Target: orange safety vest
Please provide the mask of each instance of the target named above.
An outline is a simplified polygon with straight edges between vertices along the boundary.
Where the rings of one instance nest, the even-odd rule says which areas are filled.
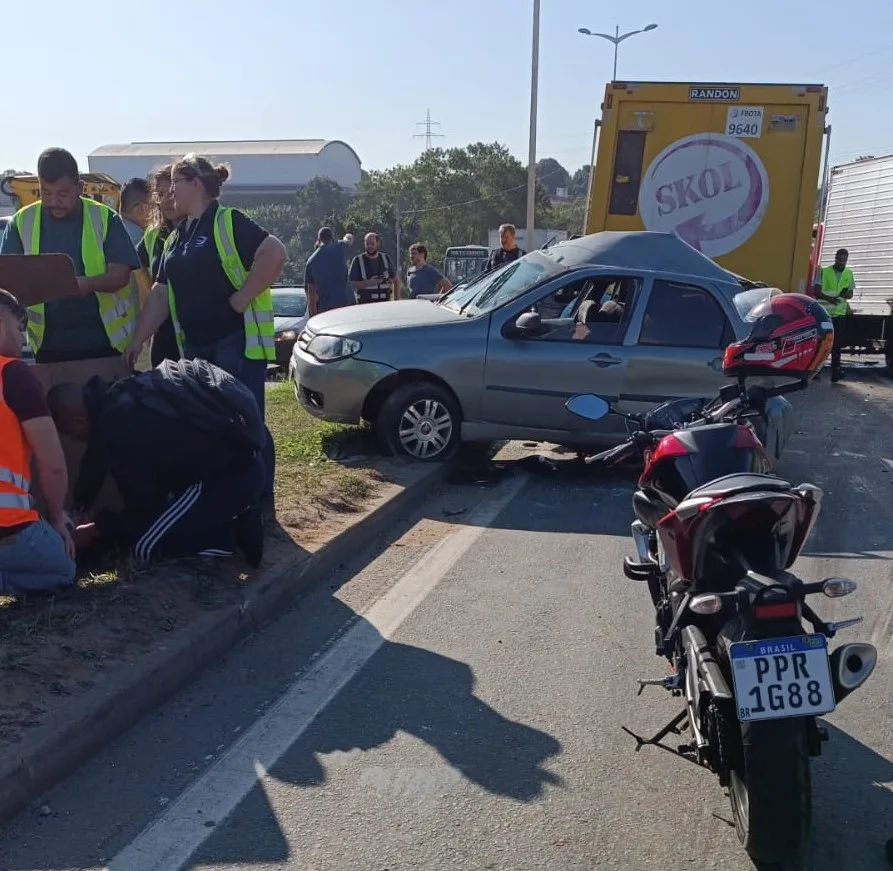
[[[34,508],[30,493],[31,483],[31,450],[26,440],[19,420],[3,399],[3,371],[12,358],[0,357],[0,527],[10,527],[39,520],[39,514]]]

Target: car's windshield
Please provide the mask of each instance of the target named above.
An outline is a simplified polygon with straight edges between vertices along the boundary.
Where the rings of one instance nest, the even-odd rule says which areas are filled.
[[[763,287],[746,290],[735,295],[733,300],[740,317],[746,322],[751,321],[750,314],[753,309],[771,296],[779,294],[781,291],[775,288]]]
[[[477,279],[456,293],[452,294],[443,304],[448,309],[471,316],[487,313],[511,302],[541,282],[566,271],[566,267],[555,262],[553,258],[539,251],[535,251],[515,261],[506,264]]]
[[[301,317],[305,314],[307,307],[307,299],[304,290],[274,290],[272,295],[273,297],[273,309],[275,317],[284,317],[297,318]]]

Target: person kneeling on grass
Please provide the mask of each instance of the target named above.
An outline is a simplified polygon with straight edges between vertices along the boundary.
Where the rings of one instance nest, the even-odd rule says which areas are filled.
[[[0,592],[11,594],[50,590],[72,584],[75,578],[74,547],[63,510],[68,484],[67,467],[57,431],[51,418],[41,387],[29,365],[20,359],[24,342],[26,311],[12,294],[0,288]],[[47,510],[47,520],[42,519],[34,507],[31,495],[32,458],[36,467]]]
[[[157,368],[109,384],[94,376],[86,385],[62,384],[53,387],[46,398],[59,431],[87,445],[73,496],[73,512],[83,518],[74,535],[78,547],[116,541],[130,548],[138,561],[194,556],[232,556],[238,546],[253,567],[262,561],[264,530],[260,502],[264,488],[264,466],[261,453],[267,436],[253,393],[226,372],[204,360],[166,360]],[[99,512],[93,518],[89,512],[108,473],[113,479],[123,500],[122,513]]]

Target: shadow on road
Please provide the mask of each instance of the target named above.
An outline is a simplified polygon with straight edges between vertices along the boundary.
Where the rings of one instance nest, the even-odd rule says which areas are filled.
[[[885,843],[893,834],[893,764],[853,737],[826,722],[830,740],[824,745],[822,757],[813,760],[813,834],[811,847],[805,868],[809,871],[872,871],[891,868],[885,857]]]
[[[778,468],[778,474],[792,483],[810,482],[822,488],[824,496],[821,517],[803,553],[807,556],[852,559],[885,560],[889,558],[884,552],[892,550],[888,532],[893,521],[893,419],[893,383],[879,371],[852,370],[846,379],[833,385],[826,378],[792,400],[798,413],[796,431]]]
[[[561,785],[561,779],[543,766],[563,749],[556,738],[525,724],[508,719],[475,695],[473,671],[467,664],[421,648],[385,640],[380,648],[268,774],[276,782],[305,790],[339,780],[339,769],[350,764],[350,788],[354,792],[359,778],[359,795],[348,800],[369,807],[398,800],[436,798],[459,788],[463,778],[492,794],[525,803],[540,797],[547,785]],[[232,818],[221,826],[187,867],[286,861],[292,851],[276,817],[283,809],[275,796],[286,802],[279,787],[257,785]],[[361,753],[385,746],[401,732],[414,737],[435,751],[445,764],[407,767],[407,753],[376,754],[368,764]],[[344,643],[365,646],[379,639],[377,628],[334,599],[332,605],[343,610],[342,620],[354,619]],[[338,834],[331,830],[319,833],[326,842],[338,841]]]

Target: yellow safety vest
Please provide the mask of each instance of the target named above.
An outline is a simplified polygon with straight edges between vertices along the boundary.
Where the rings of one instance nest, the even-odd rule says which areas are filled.
[[[821,293],[836,298],[833,303],[826,300],[819,300],[826,309],[830,316],[837,317],[846,315],[848,309],[847,300],[839,295],[845,290],[854,287],[854,277],[851,269],[846,267],[838,274],[833,266],[827,266],[822,269],[822,276]]]
[[[253,300],[243,314],[245,334],[245,357],[252,360],[275,361],[275,349],[273,303],[271,290],[267,288]],[[214,239],[223,270],[236,292],[245,284],[248,274],[242,263],[235,244],[232,215],[234,210],[230,208],[218,207],[214,224]],[[185,337],[177,317],[173,285],[168,281],[168,295],[170,311],[179,350],[182,356],[186,344]]]
[[[134,331],[137,309],[131,282],[115,293],[96,293],[100,314],[107,337],[113,348],[122,353],[127,349]],[[104,274],[107,268],[103,246],[108,232],[109,217],[113,214],[108,207],[88,198],[81,198],[83,210],[83,224],[81,250],[85,276],[92,277]],[[17,211],[13,220],[22,242],[23,250],[26,255],[35,255],[40,253],[42,207],[39,201]],[[30,343],[35,353],[39,352],[45,336],[45,304],[41,303],[28,307],[28,331]]]
[[[151,278],[155,257],[155,249],[160,233],[160,228],[152,226],[146,229],[143,236],[143,243],[147,253],[148,265],[148,271]]]

